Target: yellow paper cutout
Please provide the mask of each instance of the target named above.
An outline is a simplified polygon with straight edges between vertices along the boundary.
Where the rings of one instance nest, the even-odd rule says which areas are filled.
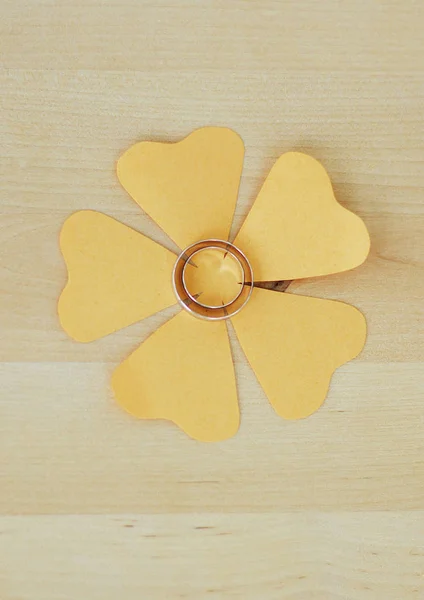
[[[63,328],[74,340],[88,342],[97,339],[142,319],[176,302],[171,283],[172,270],[176,259],[175,255],[138,232],[101,213],[86,210],[75,213],[69,217],[63,226],[60,237],[60,246],[68,268],[68,282],[59,300],[58,309],[60,320]]]
[[[141,142],[133,146],[119,159],[117,167],[118,178],[123,186],[132,197],[178,245],[182,249],[195,242],[213,237],[226,240],[230,230],[238,193],[244,154],[244,147],[241,138],[229,128],[206,127],[195,131],[178,143]]]
[[[184,280],[187,290],[192,297],[197,297],[198,301],[206,306],[214,307],[225,305],[231,302],[240,294],[241,290],[243,275],[242,267],[235,257],[230,253],[218,248],[212,248],[203,250],[195,254],[186,266],[184,274]]]
[[[173,421],[196,440],[209,441],[226,439],[238,431],[239,413],[232,361],[225,323],[201,321],[183,311],[157,331],[115,370],[113,387],[119,403],[130,413],[141,418],[163,418]],[[312,158],[298,153],[287,153],[276,162],[235,242],[253,264],[255,280],[289,279],[322,275],[349,269],[360,264],[369,252],[369,236],[362,221],[336,202],[328,176],[322,166]],[[365,319],[358,310],[342,303],[254,289],[251,299],[238,315],[232,318],[238,337],[257,376],[275,409],[281,416],[291,419],[304,417],[315,411],[323,403],[333,371],[359,353],[365,341],[366,331]],[[176,302],[171,286],[172,272],[176,256],[139,233],[100,213],[82,210],[65,221],[61,235],[61,246],[68,268],[68,283],[59,301],[59,314],[62,325],[71,337],[80,341],[93,340],[126,326]],[[236,133],[224,128],[202,128],[180,142],[169,144],[143,142],[130,148],[118,162],[118,175],[122,184],[134,198],[182,248],[205,238],[227,239],[235,206],[243,158],[243,143]],[[204,300],[223,303],[234,291],[234,272],[207,281],[208,264],[193,276],[187,271],[189,283],[206,289]]]
[[[296,152],[288,152],[279,158],[271,170],[254,204],[234,242],[248,257],[252,265],[256,281],[296,279],[326,275],[351,269],[361,264],[368,255],[370,243],[367,229],[360,218],[340,205],[335,199],[330,179],[322,165],[312,157]]]
[[[112,384],[118,403],[131,414],[137,417],[149,419],[167,419],[173,421],[191,437],[201,441],[217,441],[226,439],[235,434],[239,426],[239,411],[232,359],[225,322],[208,322],[197,319],[182,311],[155,332],[114,371]]]
[[[244,310],[232,319],[240,343],[251,366],[276,412],[285,419],[297,419],[308,416],[317,410],[325,400],[331,377],[335,369],[357,356],[363,348],[366,338],[366,324],[364,316],[355,307],[339,302],[277,292],[256,288]]]

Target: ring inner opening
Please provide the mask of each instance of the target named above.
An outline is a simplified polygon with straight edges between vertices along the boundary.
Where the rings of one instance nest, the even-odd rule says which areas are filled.
[[[242,265],[237,257],[229,250],[213,246],[209,246],[194,253],[185,265],[183,273],[183,285],[188,295],[199,304],[208,308],[227,306],[240,296],[244,283],[244,273]]]

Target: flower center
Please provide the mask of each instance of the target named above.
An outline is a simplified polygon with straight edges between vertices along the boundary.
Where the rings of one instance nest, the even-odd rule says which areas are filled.
[[[244,283],[244,275],[241,263],[234,255],[225,249],[211,246],[197,251],[186,265],[183,274],[184,285],[190,297],[203,306],[213,308],[230,305],[240,294]]]
[[[241,310],[250,297],[252,290],[253,273],[249,262],[243,253],[233,245],[226,241],[210,239],[198,242],[185,249],[178,258],[175,265],[173,275],[173,284],[175,293],[180,304],[189,312],[195,316],[211,320],[221,320],[232,316]]]

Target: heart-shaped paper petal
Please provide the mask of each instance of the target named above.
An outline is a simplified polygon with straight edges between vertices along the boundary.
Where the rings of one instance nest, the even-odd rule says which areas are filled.
[[[253,266],[255,281],[288,280],[331,274],[351,269],[362,263],[368,255],[370,243],[367,229],[360,218],[340,205],[335,198],[330,180],[323,166],[315,159],[302,153],[290,152],[280,157],[271,170],[234,243],[245,252]]]
[[[132,197],[181,248],[203,239],[212,238],[227,239],[230,229],[236,203],[243,162],[244,148],[241,138],[230,129],[218,127],[205,127],[195,131],[181,141],[176,143],[141,142],[128,149],[118,161],[117,171],[120,182]]]
[[[68,218],[63,226],[60,237],[60,246],[68,268],[68,282],[59,299],[58,310],[62,326],[69,335],[77,341],[88,342],[104,336],[140,320],[176,302],[172,289],[172,270],[176,259],[175,255],[138,232],[101,213],[86,210],[75,213]]]
[[[364,346],[366,335],[366,322],[359,310],[345,303],[255,288],[249,302],[243,310],[232,319],[238,338],[250,364],[276,412],[285,419],[296,419],[308,416],[318,409],[324,401],[335,369],[357,356]]]
[[[114,371],[112,384],[118,403],[133,416],[148,419],[167,419],[173,421],[190,436],[200,441],[219,441],[230,437],[236,433],[239,425],[239,411],[231,352],[225,323],[201,321],[182,311],[155,332]]]

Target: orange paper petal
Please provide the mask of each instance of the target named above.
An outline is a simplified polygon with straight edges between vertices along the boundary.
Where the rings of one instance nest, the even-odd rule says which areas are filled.
[[[178,143],[141,142],[133,146],[119,159],[117,168],[118,178],[123,186],[132,197],[181,248],[200,240],[212,237],[227,240],[230,229],[237,197],[243,162],[244,148],[241,138],[229,128],[207,127],[195,131]]]
[[[370,242],[366,227],[360,218],[343,207],[336,201],[329,177],[321,164],[310,156],[291,151],[281,156],[271,170],[234,243],[245,252],[253,266],[255,281],[296,279],[331,274],[351,269],[362,263],[368,255]]]
[[[232,319],[240,343],[269,400],[278,414],[287,419],[296,419],[308,416],[318,409],[326,397],[331,377],[336,368],[357,356],[364,346],[366,335],[366,324],[364,316],[354,307],[340,302],[275,292],[255,288],[249,302],[243,310]]]
[[[94,211],[80,211],[70,216],[63,226],[60,237],[61,249],[68,268],[68,282],[59,300],[58,310],[61,323],[66,332],[77,341],[86,342],[94,340],[142,319],[176,302],[172,289],[172,270],[176,258],[174,254],[132,229],[105,215]]]
[[[131,414],[137,417],[149,419],[167,419],[173,421],[190,436],[201,441],[219,441],[230,437],[237,432],[239,424],[239,412],[232,359],[225,322],[208,322],[197,319],[182,311],[155,332],[114,371],[112,383],[118,403]]]

